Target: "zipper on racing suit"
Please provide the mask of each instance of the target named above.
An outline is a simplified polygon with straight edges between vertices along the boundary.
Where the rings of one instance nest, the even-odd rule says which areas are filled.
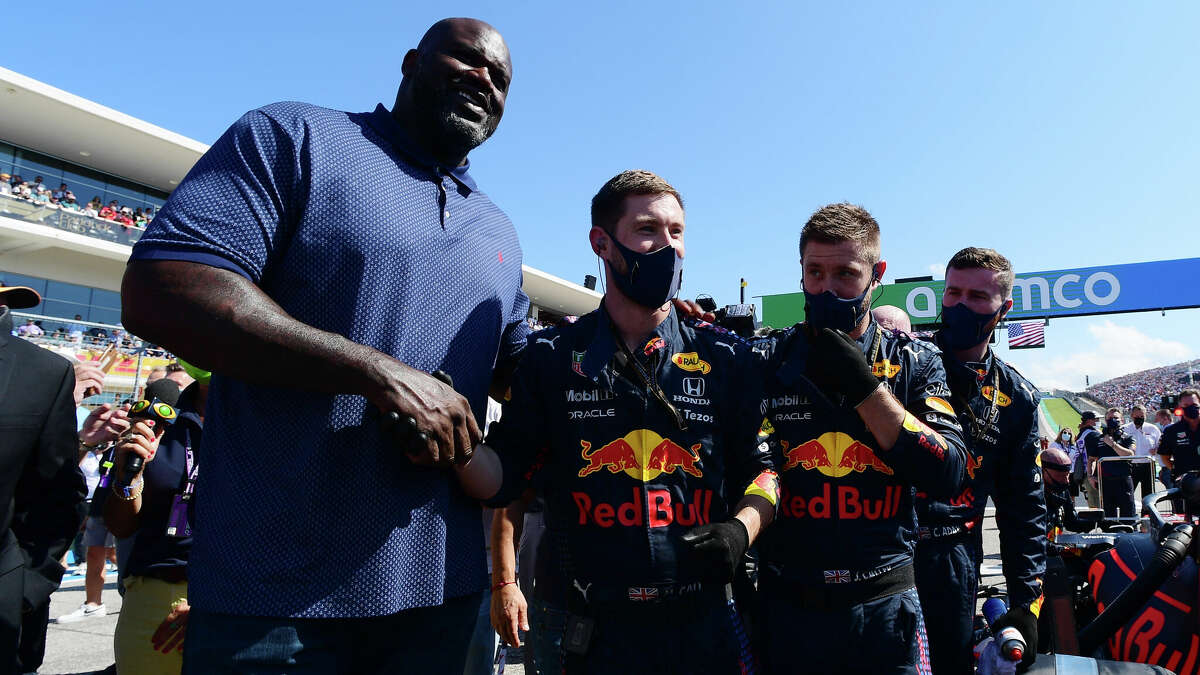
[[[622,367],[628,367],[635,372],[648,392],[654,396],[673,417],[678,428],[683,431],[689,429],[686,421],[676,407],[671,404],[662,388],[658,384],[654,374],[657,369],[658,352],[656,351],[652,357],[655,361],[648,375],[642,367],[635,356],[631,354],[628,348],[618,336],[617,340],[619,348],[615,356]]]

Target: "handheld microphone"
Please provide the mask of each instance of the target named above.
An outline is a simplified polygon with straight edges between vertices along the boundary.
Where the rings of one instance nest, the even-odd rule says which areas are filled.
[[[134,403],[129,412],[128,417],[132,424],[139,420],[154,420],[156,424],[156,434],[161,434],[164,429],[175,422],[178,414],[175,408],[170,405],[156,398],[151,401],[143,399]],[[128,487],[132,482],[133,478],[141,471],[145,461],[143,457],[136,453],[130,452],[126,456],[123,468],[125,473],[119,483],[119,487]]]

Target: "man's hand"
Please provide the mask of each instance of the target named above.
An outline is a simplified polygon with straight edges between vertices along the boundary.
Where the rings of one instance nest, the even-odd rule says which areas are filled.
[[[692,553],[694,558],[706,572],[711,572],[712,576],[704,580],[722,583],[727,583],[733,579],[736,569],[749,544],[749,534],[745,525],[735,517],[725,521],[700,526],[692,529],[682,535],[681,540]]]
[[[823,328],[811,335],[807,366],[807,373],[810,379],[827,394],[840,393],[845,395],[849,403],[856,407],[868,398],[880,385],[859,345],[845,333],[828,328]]]
[[[378,384],[369,398],[385,416],[396,412],[403,425],[405,418],[411,418],[414,424],[412,430],[404,430],[414,439],[406,451],[415,464],[426,466],[450,467],[470,456],[482,437],[467,400],[450,386],[428,374],[410,367],[381,353],[373,380]]]
[[[502,641],[515,647],[521,647],[518,630],[529,631],[530,627],[528,623],[527,602],[522,593],[516,584],[508,584],[491,593],[490,617],[492,625]]]
[[[105,373],[99,366],[91,362],[76,361],[73,366],[75,374],[76,383],[74,391],[75,405],[79,406],[84,399],[102,393]]]
[[[161,623],[150,639],[154,650],[167,654],[174,650],[182,651],[190,608],[185,599],[174,604],[171,611]]]
[[[1015,627],[1021,634],[1025,641],[1026,646],[1021,663],[1022,668],[1026,668],[1033,663],[1036,657],[1038,639],[1037,626],[1038,618],[1028,608],[1020,607],[1015,607],[1010,609],[995,622],[992,628],[993,634],[998,634],[1001,629],[1010,626]]]
[[[93,446],[113,441],[126,431],[130,425],[127,419],[128,406],[115,407],[108,402],[93,409],[85,421],[79,433],[80,442]]]
[[[712,322],[716,322],[716,314],[703,310],[697,302],[693,300],[686,300],[675,297],[672,302],[678,314],[684,318],[692,318]]]

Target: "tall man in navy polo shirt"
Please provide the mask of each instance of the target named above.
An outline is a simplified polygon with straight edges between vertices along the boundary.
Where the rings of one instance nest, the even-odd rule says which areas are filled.
[[[528,298],[521,291],[521,250],[510,220],[477,187],[468,172],[467,153],[492,135],[501,117],[512,72],[507,46],[493,27],[472,19],[449,19],[436,23],[403,59],[403,77],[393,109],[351,114],[288,101],[248,112],[219,139],[177,188],[134,250],[123,284],[124,324],[136,333],[213,372],[204,442],[205,474],[196,496],[197,527],[189,574],[192,613],[184,652],[187,673],[286,672],[460,672],[486,580],[479,508],[444,470],[479,442],[488,388],[501,384],[525,339]],[[425,436],[411,461],[380,430],[381,413],[411,416]],[[451,375],[458,392],[426,374],[439,368]]]

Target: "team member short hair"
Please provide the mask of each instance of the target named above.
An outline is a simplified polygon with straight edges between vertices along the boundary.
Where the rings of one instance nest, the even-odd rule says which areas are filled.
[[[1005,256],[992,249],[976,247],[967,247],[954,254],[947,265],[947,270],[986,269],[1000,273],[999,278],[1002,294],[1006,299],[1010,297],[1015,277],[1011,263]]]
[[[854,242],[860,246],[861,261],[874,266],[880,259],[880,232],[878,223],[864,207],[844,202],[823,206],[811,215],[801,231],[799,249],[802,260],[807,242],[814,241],[827,244],[838,244],[844,242]]]
[[[1192,388],[1187,388],[1180,391],[1178,398],[1181,399],[1186,396],[1190,396],[1197,400],[1197,402],[1200,402],[1200,390]]]
[[[644,170],[627,170],[618,174],[605,183],[593,198],[591,205],[591,221],[593,227],[598,227],[612,235],[617,223],[624,214],[626,197],[636,195],[656,195],[669,194],[676,198],[682,209],[684,204],[680,193],[667,181],[654,173]]]

